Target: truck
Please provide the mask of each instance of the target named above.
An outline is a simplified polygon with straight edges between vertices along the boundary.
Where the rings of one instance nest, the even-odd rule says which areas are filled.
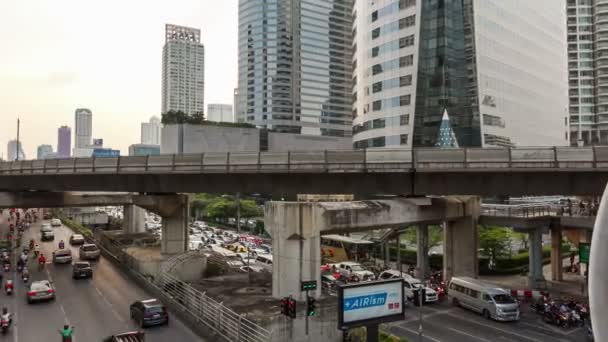
[[[145,336],[144,332],[138,331],[132,331],[134,332],[120,333],[122,334],[113,335],[109,336],[102,341],[104,342],[145,342]]]

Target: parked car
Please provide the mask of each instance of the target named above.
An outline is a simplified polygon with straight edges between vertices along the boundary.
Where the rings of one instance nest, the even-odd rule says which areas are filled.
[[[57,218],[53,218],[51,221],[51,226],[56,227],[61,226],[62,224],[61,220]]]
[[[85,239],[83,235],[79,234],[72,234],[69,239],[69,243],[72,245],[81,245],[85,243]]]
[[[251,272],[258,273],[263,271],[264,269],[263,267],[259,266],[254,266],[253,264],[248,266],[246,266],[248,265],[242,266],[238,269],[242,272],[246,273]]]
[[[357,262],[346,261],[341,263],[336,264],[336,266],[341,275],[348,279],[352,279],[353,276],[355,276],[361,281],[375,280],[375,276],[372,271],[367,270]]]
[[[148,299],[146,300],[137,301],[130,305],[130,317],[134,320],[143,328],[150,325],[154,325],[169,324],[169,315],[164,305],[158,299]]]
[[[39,281],[35,281],[30,283],[27,287],[28,291],[27,292],[27,298],[28,304],[39,301],[54,300],[55,298],[55,290],[50,280],[41,280]]]
[[[272,271],[273,265],[273,256],[270,254],[264,254],[262,255],[257,255],[256,258],[256,264],[261,266],[265,268],[270,271]]]
[[[53,241],[54,239],[54,232],[52,228],[51,227],[43,226],[41,229],[41,241]]]
[[[100,257],[100,251],[98,247],[94,244],[83,244],[79,249],[79,256],[81,260],[94,259],[99,259]]]
[[[437,302],[439,298],[437,292],[433,289],[427,286],[423,285],[419,279],[413,278],[412,276],[404,278],[404,296],[409,300],[414,301],[414,297],[416,289],[424,288],[424,303],[430,303]]]
[[[83,261],[78,261],[80,262],[75,262],[72,267],[72,275],[73,279],[84,278],[92,278],[93,276],[93,271],[89,262]]]
[[[449,283],[448,299],[456,306],[460,306],[477,312],[481,314],[486,318],[501,321],[517,321],[520,317],[519,304],[508,292],[494,285],[490,284],[468,277],[453,277]]]
[[[52,254],[52,257],[53,263],[58,264],[72,263],[72,255],[71,250],[67,249],[57,249],[59,250],[55,250]]]

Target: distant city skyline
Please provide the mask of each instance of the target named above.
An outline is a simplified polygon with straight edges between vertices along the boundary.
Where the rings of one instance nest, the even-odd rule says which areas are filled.
[[[74,136],[74,109],[84,107],[91,109],[95,116],[94,135],[103,137],[107,145],[120,150],[123,155],[127,155],[129,145],[139,142],[140,124],[154,115],[160,116],[161,90],[161,58],[166,23],[199,28],[205,49],[205,103],[232,103],[233,91],[237,83],[237,55],[238,1],[178,0],[169,5],[141,0],[125,2],[113,0],[103,2],[85,3],[75,0],[64,0],[60,2],[33,1],[0,3],[0,32],[3,36],[3,52],[0,56],[0,146],[17,137],[16,120],[21,119],[20,139],[27,156],[35,156],[39,145],[57,142],[57,128],[65,124],[71,127]],[[136,39],[120,39],[127,36]]]

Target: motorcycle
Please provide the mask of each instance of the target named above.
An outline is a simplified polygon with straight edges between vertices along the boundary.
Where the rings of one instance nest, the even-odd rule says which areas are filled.
[[[4,272],[10,272],[10,263],[6,262],[5,262],[3,266]]]
[[[6,295],[12,295],[13,291],[13,284],[12,280],[7,280],[5,286],[5,291]]]
[[[65,247],[65,243],[62,241],[60,241],[58,245],[59,249],[64,249]]]
[[[29,281],[29,271],[28,273],[24,272],[23,274],[22,272],[22,282],[23,280],[24,284],[27,284]]]
[[[8,331],[11,323],[11,319],[2,318],[1,320],[0,318],[0,326],[2,333],[2,334],[6,334]]]

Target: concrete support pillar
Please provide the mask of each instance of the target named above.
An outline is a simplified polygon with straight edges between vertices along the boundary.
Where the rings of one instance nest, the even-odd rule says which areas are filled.
[[[177,208],[171,215],[162,215],[162,229],[161,254],[165,255],[180,254],[186,252],[188,249],[188,243],[189,231],[188,227],[189,209],[188,203],[185,203]]]
[[[317,298],[321,295],[321,281],[320,268],[321,264],[320,233],[313,214],[313,203],[297,202],[268,202],[265,209],[265,227],[272,237],[273,252],[272,293],[273,297],[278,299],[291,295],[297,300],[305,300],[305,293],[301,291],[301,281],[316,280],[318,285],[318,289],[309,294]]]
[[[384,242],[384,253],[385,251],[384,260],[384,264],[389,267],[390,263],[390,246],[387,239],[387,241]]]
[[[428,242],[428,225],[419,225],[417,228],[417,256],[416,277],[422,280],[426,279],[429,273]]]
[[[123,229],[124,233],[132,234],[133,233],[140,233],[145,232],[145,213],[143,209],[135,205],[124,205],[123,208]]]
[[[551,231],[551,266],[552,274],[551,276],[553,281],[563,281],[563,259],[561,249],[562,236],[562,232],[561,228],[553,228]]]
[[[529,269],[528,286],[531,288],[538,288],[545,280],[543,275],[542,250],[542,229],[538,228],[530,231],[529,236]]]
[[[444,223],[444,247],[443,268],[444,266],[443,276],[445,281],[449,281],[454,276],[464,276],[476,278],[478,275],[478,256],[477,252],[478,240],[477,217],[466,217],[459,220]]]

